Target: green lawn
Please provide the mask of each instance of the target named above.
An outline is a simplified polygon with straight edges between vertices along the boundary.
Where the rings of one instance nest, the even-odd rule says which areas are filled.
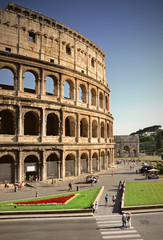
[[[70,209],[83,209],[88,208],[92,205],[91,204],[95,199],[100,190],[100,188],[93,188],[93,189],[82,191],[74,192],[77,193],[81,193],[74,198],[68,203],[67,204],[53,205],[44,205],[40,206],[36,205],[35,206],[31,205],[17,206],[14,209],[14,205],[10,204],[12,203],[20,201],[19,200],[7,202],[1,202],[0,205],[0,211],[22,211],[41,210],[51,210]],[[72,193],[73,192],[65,194],[60,195],[41,197],[40,198],[24,199],[21,201],[37,200],[49,198],[52,198],[62,196],[71,195]]]
[[[125,195],[124,206],[133,206],[148,205],[152,205],[163,204],[163,182],[137,182],[131,183],[133,182],[127,182],[126,185],[125,191]]]

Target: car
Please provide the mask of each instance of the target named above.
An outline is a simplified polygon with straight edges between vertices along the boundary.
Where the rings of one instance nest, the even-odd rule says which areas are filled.
[[[98,176],[92,175],[88,175],[86,178],[86,182],[88,183],[92,183],[93,181],[96,182],[97,182],[98,178]]]
[[[140,173],[144,173],[151,169],[153,169],[153,166],[149,165],[145,165],[140,169]]]

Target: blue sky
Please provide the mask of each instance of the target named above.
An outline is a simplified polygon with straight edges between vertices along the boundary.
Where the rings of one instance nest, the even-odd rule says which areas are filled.
[[[110,99],[110,108],[114,118],[114,135],[126,135],[148,126],[157,125],[163,126],[163,0],[82,0],[45,0],[15,0],[13,2],[25,7],[35,10],[64,24],[76,30],[97,44],[106,54],[105,60],[107,77],[107,81],[111,90]],[[3,9],[7,6],[8,1],[4,0],[0,0],[0,8]]]

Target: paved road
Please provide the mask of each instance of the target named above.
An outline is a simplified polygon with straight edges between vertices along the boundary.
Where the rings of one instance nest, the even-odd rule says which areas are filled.
[[[121,229],[121,216],[119,213],[119,197],[118,186],[120,180],[131,181],[145,181],[143,176],[135,173],[136,169],[141,166],[137,166],[131,171],[127,163],[126,165],[119,165],[114,170],[113,177],[111,170],[103,172],[100,176],[100,182],[95,186],[105,186],[104,192],[99,202],[99,209],[94,218],[89,218],[45,219],[21,220],[0,220],[0,239],[8,240],[11,239],[21,239],[25,240],[34,239],[48,239],[70,240],[90,239],[88,240],[117,239],[152,240],[162,240],[162,235],[163,231],[162,227],[163,223],[163,213],[150,214],[133,215],[132,222],[132,229]],[[26,188],[23,190],[15,193],[12,189],[6,190],[0,190],[0,200],[3,201],[33,197],[35,196],[35,189],[31,188]],[[57,183],[55,187],[42,183],[36,186],[40,196],[63,193],[68,191],[68,181],[62,181]],[[73,189],[76,190],[76,186],[80,186],[81,191],[82,190],[91,188],[91,185],[85,183],[85,177],[81,176],[80,178],[71,179],[73,184]],[[104,204],[104,199],[106,192],[109,196],[110,200],[108,208]],[[118,200],[115,206],[112,205],[111,198],[112,194],[116,194]]]

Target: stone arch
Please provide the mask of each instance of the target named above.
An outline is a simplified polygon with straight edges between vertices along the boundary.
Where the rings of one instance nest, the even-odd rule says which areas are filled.
[[[92,155],[92,171],[94,172],[98,171],[98,156],[97,152],[94,152]]]
[[[71,116],[67,116],[65,120],[65,136],[74,137],[75,137],[75,121],[73,117]]]
[[[66,156],[65,161],[65,175],[66,177],[71,176],[75,176],[75,155],[72,153],[70,153]]]
[[[88,171],[88,154],[86,153],[82,153],[80,159],[80,170],[81,174],[89,172]]]
[[[106,94],[105,99],[105,107],[107,111],[109,109],[108,104],[108,96]]]
[[[26,179],[26,180],[30,180],[30,176],[33,176],[33,180],[35,180],[35,179],[40,177],[39,174],[39,161],[36,155],[31,155],[33,154],[26,156],[26,158],[24,160],[24,175]]]
[[[136,149],[133,149],[133,157],[136,157],[137,155]]]
[[[68,79],[64,81],[64,97],[68,99],[74,100],[74,84],[72,80]]]
[[[101,169],[104,169],[105,165],[105,152],[103,150],[101,153]]]
[[[80,137],[88,137],[88,123],[86,119],[84,118],[82,118],[80,122]]]
[[[3,66],[0,70],[0,88],[3,89],[10,90],[14,90],[15,86],[15,75],[16,75],[14,70],[11,68],[7,66]]]
[[[59,159],[56,153],[51,153],[47,158],[46,163],[47,161],[47,179],[59,178],[58,177],[58,169]]]
[[[108,169],[110,167],[111,163],[111,156],[110,151],[107,151],[107,163]]]
[[[107,123],[107,138],[109,138],[110,137],[109,132],[110,134],[109,129],[109,123]]]
[[[97,122],[98,121],[94,120],[92,122],[92,136],[93,138],[97,138],[97,129],[98,127]]]
[[[99,104],[100,108],[103,108],[103,94],[104,93],[100,92],[99,97]]]
[[[28,70],[24,72],[24,92],[33,93],[37,93],[38,91],[37,92],[38,80],[38,76],[36,72],[32,70]]]
[[[96,106],[96,92],[95,88],[92,88],[90,92],[90,104],[94,106]]]
[[[2,134],[15,135],[16,123],[15,113],[12,111],[8,109],[3,109],[5,110],[0,111],[0,134]]]
[[[13,183],[15,182],[15,175],[14,177],[15,172],[14,159],[11,155],[7,154],[0,157],[0,183],[6,183],[4,182]]]
[[[80,84],[79,87],[79,100],[85,103],[87,102],[87,95],[86,86],[84,84]]]
[[[39,118],[37,113],[33,111],[29,111],[25,113],[24,118],[24,135],[39,135]]]
[[[51,95],[58,96],[58,78],[57,80],[56,76],[51,75],[47,75],[46,78],[46,95]]]
[[[47,117],[46,131],[46,135],[49,136],[58,136],[59,134],[59,120],[57,115],[53,113],[49,113]]]
[[[127,145],[126,144],[123,148],[124,155],[127,157],[128,156],[129,158],[130,154],[130,147]]]
[[[105,134],[105,125],[103,121],[101,123],[101,138],[104,138]]]

